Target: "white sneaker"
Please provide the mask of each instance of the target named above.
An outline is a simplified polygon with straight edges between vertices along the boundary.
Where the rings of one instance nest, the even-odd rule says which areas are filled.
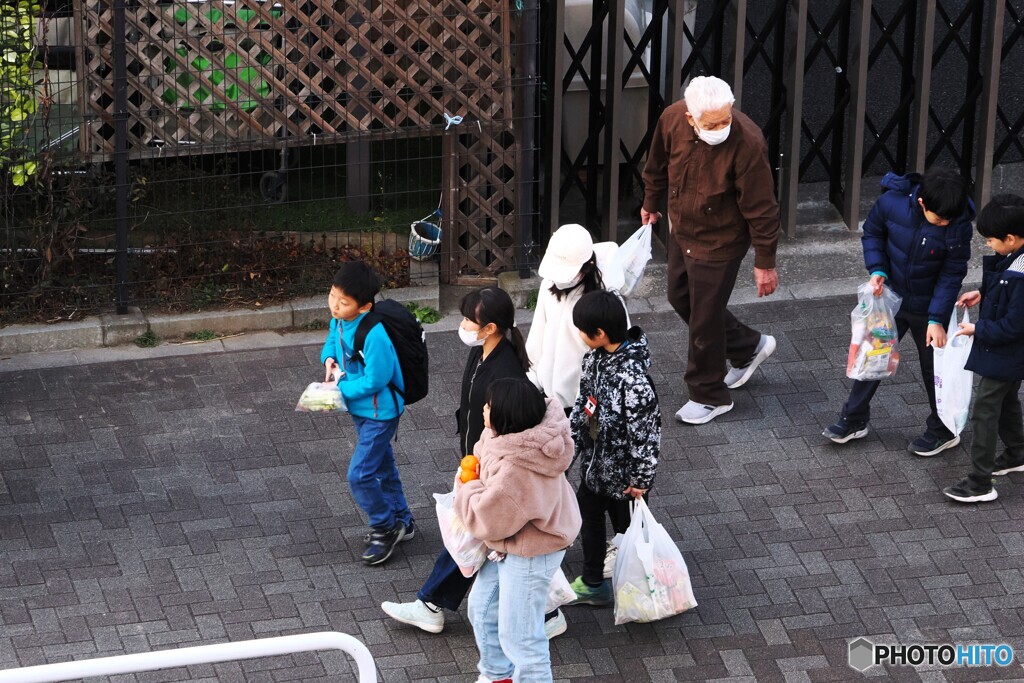
[[[676,414],[677,420],[691,424],[703,424],[708,422],[716,417],[729,411],[734,407],[734,403],[718,406],[705,405],[692,401],[688,401]]]
[[[566,632],[567,628],[567,622],[563,612],[559,609],[556,613],[556,616],[546,621],[544,624],[545,635],[549,641],[553,638]]]
[[[431,633],[440,633],[444,626],[444,616],[441,609],[417,599],[413,602],[403,603],[383,602],[380,607],[387,615],[402,623],[410,625]]]
[[[729,389],[734,389],[740,387],[748,381],[759,365],[772,355],[776,348],[776,342],[775,338],[769,335],[762,335],[756,349],[755,354],[748,364],[742,367],[734,367],[729,370],[724,380]]]
[[[615,566],[617,555],[618,546],[617,546],[609,542],[606,552],[603,571],[603,577],[608,579],[612,578]]]

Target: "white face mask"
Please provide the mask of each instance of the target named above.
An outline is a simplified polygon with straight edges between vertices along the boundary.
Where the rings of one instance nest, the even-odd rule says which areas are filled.
[[[475,331],[470,331],[460,326],[458,332],[461,341],[466,345],[470,347],[482,346],[486,342],[486,337],[479,339],[477,337],[479,330]]]
[[[712,146],[720,144],[726,140],[730,133],[731,123],[720,130],[708,131],[703,129],[695,125],[696,132],[699,138],[706,143]]]
[[[583,278],[583,273],[581,272],[576,275],[573,279],[567,282],[553,282],[555,287],[561,290],[567,290],[573,288],[581,282]]]

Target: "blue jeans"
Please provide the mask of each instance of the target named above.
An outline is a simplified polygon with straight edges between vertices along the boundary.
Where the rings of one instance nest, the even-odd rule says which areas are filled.
[[[442,548],[435,562],[433,569],[416,596],[421,600],[452,611],[457,611],[474,581],[474,577],[464,577],[447,549]]]
[[[532,558],[509,555],[501,562],[486,561],[478,573],[469,597],[468,611],[480,655],[478,671],[492,681],[512,677],[515,683],[548,683],[552,681],[549,644],[544,631],[544,613],[550,583],[565,554],[564,549]]]
[[[389,420],[374,420],[353,415],[352,419],[359,437],[349,465],[347,476],[353,498],[368,516],[370,526],[376,530],[383,531],[390,530],[398,522],[408,525],[412,518],[402,487],[395,461],[391,443],[397,429],[400,417]]]

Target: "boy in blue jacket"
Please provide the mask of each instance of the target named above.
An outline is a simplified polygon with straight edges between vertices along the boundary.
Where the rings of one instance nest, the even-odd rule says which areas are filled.
[[[402,395],[404,384],[397,353],[383,325],[377,324],[367,333],[361,357],[352,357],[356,331],[361,320],[370,310],[381,283],[376,273],[362,261],[345,262],[334,277],[328,302],[332,317],[329,332],[321,353],[327,381],[339,373],[338,386],[350,412],[357,432],[357,443],[349,464],[347,477],[353,498],[368,516],[371,530],[366,537],[367,547],[361,559],[369,565],[381,564],[391,556],[397,543],[414,535],[414,528],[411,513],[405,498],[391,445],[404,407]]]
[[[901,177],[888,172],[880,184],[886,191],[874,204],[864,224],[862,240],[865,263],[875,295],[879,297],[886,282],[903,300],[895,319],[900,340],[910,330],[919,354],[921,372],[931,411],[926,422],[926,431],[911,443],[910,451],[920,456],[932,456],[957,445],[960,440],[943,425],[936,411],[932,347],[942,348],[946,342],[946,328],[968,267],[974,210],[964,180],[953,170],[937,167],[928,170],[924,175],[910,174]],[[871,401],[880,381],[855,381],[837,422],[824,430],[823,435],[837,444],[867,436]]]
[[[981,377],[975,393],[972,417],[973,441],[971,451],[973,470],[960,482],[943,490],[943,494],[956,501],[966,503],[990,501],[998,497],[992,485],[992,475],[1004,475],[1010,472],[1024,471],[1024,420],[1018,394],[1024,375],[1024,198],[1010,194],[995,196],[981,211],[976,228],[996,254],[984,257],[982,289],[969,292],[960,297],[957,305],[968,306],[981,305],[976,323],[960,323],[961,333],[975,338],[965,367]],[[996,456],[996,436],[1003,441],[1006,450]]]

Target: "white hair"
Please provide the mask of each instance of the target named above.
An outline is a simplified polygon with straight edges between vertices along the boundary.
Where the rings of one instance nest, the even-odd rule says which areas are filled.
[[[717,110],[733,104],[735,100],[731,87],[725,80],[712,76],[697,76],[690,81],[684,92],[684,97],[688,111],[694,119],[699,119],[705,112]]]

